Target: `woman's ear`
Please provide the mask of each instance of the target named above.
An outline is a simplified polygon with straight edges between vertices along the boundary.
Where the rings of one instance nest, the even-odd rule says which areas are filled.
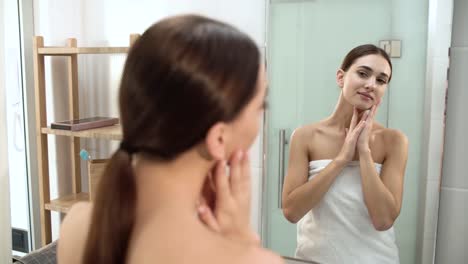
[[[343,88],[344,84],[344,77],[345,73],[342,69],[338,69],[336,75],[336,79],[337,83],[340,88]]]
[[[205,139],[206,148],[209,154],[213,159],[218,160],[224,159],[226,155],[226,146],[227,128],[226,123],[218,122],[209,129],[207,135]]]

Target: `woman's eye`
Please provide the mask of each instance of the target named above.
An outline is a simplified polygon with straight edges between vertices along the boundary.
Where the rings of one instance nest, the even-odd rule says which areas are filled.
[[[386,84],[386,80],[382,79],[378,79],[377,81],[382,84]]]
[[[363,77],[367,77],[367,73],[365,72],[360,71],[358,72],[359,76]]]

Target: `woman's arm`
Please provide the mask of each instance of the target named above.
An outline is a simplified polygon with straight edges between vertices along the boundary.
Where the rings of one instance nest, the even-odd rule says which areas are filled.
[[[386,156],[381,171],[381,176],[377,172],[368,144],[358,144],[358,149],[360,165],[362,185],[364,200],[375,229],[381,231],[389,229],[393,224],[400,212],[402,200],[403,184],[404,173],[406,169],[408,141],[405,135],[399,131],[389,130],[384,134],[384,144],[387,149]],[[369,133],[375,109],[371,114],[369,122],[360,137],[365,140]]]
[[[312,179],[308,182],[308,159],[306,145],[303,138],[302,139],[299,131],[293,134],[291,141],[291,145],[288,169],[286,175],[282,194],[283,212],[287,220],[293,223],[297,222],[310,210],[319,202],[331,186],[335,179],[346,165],[346,161],[336,159],[331,162],[328,166]]]

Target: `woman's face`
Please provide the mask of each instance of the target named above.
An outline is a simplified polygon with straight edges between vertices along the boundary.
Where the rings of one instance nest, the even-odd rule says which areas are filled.
[[[267,88],[267,82],[264,64],[261,64],[258,75],[256,87],[256,92],[253,98],[242,111],[239,116],[230,124],[231,134],[230,132],[231,137],[227,145],[226,153],[229,157],[233,151],[240,150],[247,151],[253,143],[258,134],[265,106],[266,105],[265,100]]]
[[[391,69],[388,62],[380,55],[367,55],[357,59],[346,72],[339,70],[337,74],[337,81],[342,90],[343,96],[347,102],[361,110],[365,110],[369,109],[380,101],[386,90],[391,73]]]

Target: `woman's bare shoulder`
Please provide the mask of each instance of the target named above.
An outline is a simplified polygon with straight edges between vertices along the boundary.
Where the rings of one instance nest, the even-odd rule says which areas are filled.
[[[386,145],[390,146],[389,152],[395,152],[395,151],[399,152],[399,150],[407,151],[408,147],[408,138],[402,131],[394,129],[385,129],[384,132],[384,141]]]
[[[154,224],[147,226],[144,230],[140,230],[129,249],[128,263],[143,263],[149,259],[154,260],[155,263],[159,262],[164,263],[180,263],[193,262],[194,259],[201,263],[224,263],[228,264],[243,263],[283,263],[281,257],[267,250],[257,246],[244,244],[232,241],[206,229],[202,230],[191,225],[184,225],[178,222],[176,227],[168,225]],[[183,235],[174,235],[175,230]]]
[[[67,214],[60,227],[60,234],[58,244],[58,249],[57,253],[58,263],[81,263],[82,256],[87,238],[90,222],[92,210],[92,205],[88,202],[81,202],[74,205]]]
[[[381,126],[376,127],[374,131],[382,136],[383,140],[387,143],[391,144],[396,143],[403,142],[407,141],[407,137],[402,131],[395,129],[391,128],[387,128],[380,125]]]
[[[192,249],[187,249],[178,248],[178,253],[171,256],[166,254],[161,255],[149,252],[145,253],[146,256],[141,256],[141,259],[151,259],[160,261],[166,263],[184,263],[194,259],[201,263],[214,264],[222,263],[229,264],[245,264],[249,263],[256,264],[283,264],[284,260],[278,255],[272,252],[262,248],[252,246],[248,248],[242,246],[242,250],[237,249],[235,250],[231,247],[224,247],[223,243],[202,248],[198,247],[196,244],[192,244]],[[130,263],[142,263],[139,261],[130,261]]]
[[[238,245],[240,246],[234,248],[228,252],[224,252],[228,255],[220,255],[219,263],[233,263],[231,264],[240,263],[246,263],[273,264],[277,264],[284,263],[284,260],[277,254],[267,249],[263,248],[259,246],[252,245],[248,246],[242,245]],[[230,256],[229,258],[226,256]]]
[[[305,140],[307,141],[317,133],[318,133],[323,130],[324,125],[323,121],[320,121],[320,122],[308,124],[301,126],[297,127],[293,132],[291,136],[300,141]]]

